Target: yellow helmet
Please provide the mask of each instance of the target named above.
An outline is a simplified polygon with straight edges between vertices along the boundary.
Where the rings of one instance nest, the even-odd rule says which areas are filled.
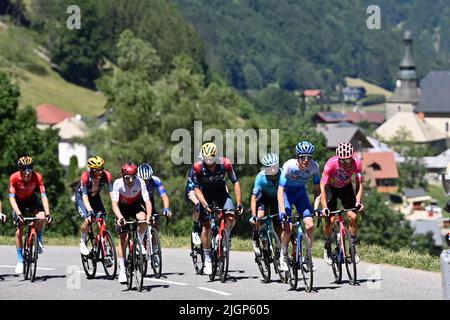
[[[213,158],[216,156],[217,152],[217,146],[213,143],[209,142],[202,145],[201,150],[201,155],[203,159],[208,158]]]
[[[21,157],[18,161],[17,164],[19,168],[20,169],[24,167],[31,167],[33,166],[33,162],[32,158],[28,156],[23,156],[25,157]]]
[[[105,162],[103,158],[99,156],[97,156],[89,158],[87,163],[90,170],[91,169],[103,169]]]

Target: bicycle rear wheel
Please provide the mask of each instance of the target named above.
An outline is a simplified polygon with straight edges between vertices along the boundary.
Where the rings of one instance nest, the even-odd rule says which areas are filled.
[[[220,244],[220,256],[218,260],[219,264],[219,270],[220,280],[222,283],[226,281],[228,273],[229,263],[229,256],[230,246],[229,239],[228,235],[226,231],[223,231],[222,236],[222,238]]]
[[[117,272],[117,255],[115,246],[114,241],[111,235],[108,231],[106,231],[104,237],[104,247],[102,252],[103,258],[102,257],[102,262],[107,278],[111,280],[115,279]]]
[[[87,236],[86,246],[89,251],[89,255],[81,255],[81,259],[83,268],[85,272],[87,279],[92,279],[95,277],[97,268],[97,249],[95,246],[94,236],[92,232],[93,231],[90,231]]]
[[[338,234],[334,228],[333,231],[331,238],[332,262],[332,268],[335,280],[336,283],[340,284],[342,280],[342,259],[341,244],[339,240],[338,242]]]
[[[134,276],[136,283],[136,287],[137,291],[141,292],[143,288],[144,275],[143,270],[144,259],[142,253],[142,246],[137,236],[133,242],[133,251],[134,271]]]
[[[152,236],[152,242],[154,242],[150,244],[154,250],[152,250],[151,263],[152,268],[155,275],[155,278],[160,278],[162,274],[162,252],[160,240],[158,232],[156,229],[152,228],[151,232]]]
[[[310,242],[305,233],[301,238],[301,243],[298,249],[300,254],[301,266],[301,272],[306,292],[311,292],[313,288],[313,270],[312,255]]]
[[[344,258],[345,264],[349,280],[350,285],[356,285],[357,279],[357,270],[355,260],[355,249],[353,244],[349,236],[348,235],[347,230],[344,235],[344,251],[345,249]]]
[[[35,281],[37,265],[38,257],[38,241],[37,237],[34,233],[31,238],[30,255],[29,259],[30,277],[30,281],[33,282]]]

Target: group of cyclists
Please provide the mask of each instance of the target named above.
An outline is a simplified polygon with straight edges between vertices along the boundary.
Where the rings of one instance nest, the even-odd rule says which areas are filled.
[[[335,156],[327,161],[321,174],[319,164],[313,159],[315,148],[313,144],[307,141],[302,141],[295,146],[296,157],[285,162],[281,168],[278,155],[271,153],[264,156],[261,160],[263,169],[256,177],[253,188],[250,208],[252,217],[250,221],[254,226],[252,241],[256,255],[260,252],[258,237],[258,230],[260,226],[258,219],[270,214],[277,214],[278,218],[273,220],[274,227],[282,242],[280,266],[281,270],[288,271],[288,247],[292,230],[292,214],[294,206],[303,219],[307,235],[312,245],[314,229],[313,217],[314,213],[307,192],[306,185],[311,179],[314,186],[314,198],[320,197],[323,215],[327,217],[324,229],[325,246],[324,251],[324,259],[331,266],[331,252],[330,237],[334,216],[329,216],[330,211],[336,210],[338,198],[345,209],[356,208],[361,211],[365,208],[361,202],[363,194],[361,161],[355,156],[351,143],[345,142],[338,145]],[[88,255],[89,251],[86,245],[87,235],[97,213],[107,213],[101,197],[102,190],[106,187],[109,193],[117,225],[123,228],[130,219],[148,222],[139,224],[137,232],[139,240],[143,243],[148,224],[153,223],[158,229],[158,223],[152,216],[156,214],[154,195],[156,189],[163,202],[163,214],[169,219],[172,215],[169,198],[161,180],[153,174],[151,164],[145,163],[138,165],[126,161],[121,167],[121,177],[113,181],[111,173],[105,169],[105,162],[102,157],[96,156],[88,159],[87,165],[89,170],[82,173],[75,195],[75,206],[82,220],[81,228],[80,251],[82,255]],[[212,273],[211,251],[211,227],[210,218],[214,208],[225,209],[225,227],[229,240],[236,221],[236,214],[240,215],[244,212],[241,187],[236,173],[230,160],[225,157],[217,157],[218,149],[214,143],[208,142],[201,147],[199,158],[189,169],[185,191],[186,200],[193,205],[193,220],[192,241],[195,245],[202,246],[205,261],[203,273],[208,275]],[[39,253],[43,252],[44,248],[42,234],[46,224],[53,222],[42,176],[33,169],[33,159],[27,155],[18,160],[18,171],[10,175],[9,198],[13,213],[13,218],[17,228],[15,236],[18,261],[15,269],[16,273],[23,273],[23,216],[32,215],[40,219],[37,224]],[[124,252],[127,240],[127,232],[121,232],[117,253],[119,265],[119,283],[127,283]],[[355,245],[357,238],[357,213],[349,210],[350,236]],[[231,197],[226,182],[227,174],[233,185],[236,206]],[[356,194],[352,184],[352,175],[356,176]],[[0,220],[5,221],[6,217],[2,212],[0,200]],[[327,200],[327,188],[332,194]],[[146,255],[144,246],[141,254]],[[36,192],[40,191],[40,199]]]

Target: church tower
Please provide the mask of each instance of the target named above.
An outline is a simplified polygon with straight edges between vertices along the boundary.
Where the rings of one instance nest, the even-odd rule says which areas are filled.
[[[415,107],[418,105],[420,98],[420,90],[418,86],[418,79],[416,71],[416,66],[413,59],[412,46],[412,35],[410,31],[406,31],[404,35],[404,43],[405,49],[404,56],[399,67],[398,78],[396,82],[396,87],[393,95],[387,99],[386,108],[386,120],[390,119],[396,112],[413,112]]]

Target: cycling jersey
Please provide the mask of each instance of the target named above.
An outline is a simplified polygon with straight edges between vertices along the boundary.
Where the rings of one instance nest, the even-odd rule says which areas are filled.
[[[297,189],[300,187],[304,187],[308,180],[312,177],[313,179],[313,183],[316,185],[320,183],[320,171],[318,163],[315,161],[310,161],[308,167],[304,169],[299,168],[297,159],[291,159],[286,162],[283,166],[281,175],[279,185],[287,189]]]
[[[127,186],[124,182],[122,178],[115,180],[113,186],[112,197],[112,201],[116,201],[120,204],[129,206],[134,204],[142,199],[146,201],[150,200],[148,192],[144,181],[140,178],[136,177],[131,187]]]
[[[30,198],[35,192],[38,187],[42,197],[46,197],[46,193],[43,181],[42,175],[36,172],[32,172],[32,176],[30,181],[26,182],[22,179],[20,171],[17,171],[10,176],[9,193],[9,197],[16,198],[21,201]]]
[[[277,195],[278,185],[281,174],[281,170],[279,170],[277,174],[277,178],[274,183],[270,177],[271,176],[266,175],[265,171],[262,171],[256,176],[254,186],[252,193],[254,195],[257,197],[257,200],[270,201],[277,200]]]
[[[153,177],[144,183],[146,183],[146,187],[150,198],[153,198],[153,194],[155,189],[157,189],[159,194],[161,197],[166,194],[166,191],[162,183],[161,179],[156,176],[151,176]]]
[[[185,188],[185,194],[187,198],[189,193],[190,192],[194,190],[194,183],[192,179],[193,175],[193,174],[194,169],[192,165],[188,173],[188,177]]]
[[[112,177],[111,173],[105,170],[104,170],[102,175],[97,185],[94,184],[94,175],[87,171],[83,172],[80,182],[77,186],[76,193],[80,195],[87,195],[91,197],[95,197],[98,196],[106,184],[108,187],[108,192],[112,192],[113,188]]]
[[[358,182],[362,182],[362,164],[361,160],[355,157],[352,157],[351,165],[347,167],[342,166],[339,161],[339,157],[335,156],[328,160],[325,166],[321,182],[335,188],[342,188],[351,183],[352,174],[356,174],[356,179]]]
[[[228,192],[226,187],[225,176],[227,172],[233,184],[237,182],[238,180],[237,176],[229,159],[224,157],[218,159],[215,167],[215,171],[209,171],[202,161],[196,162],[193,167],[192,174],[191,178],[195,187],[201,189],[206,198],[221,196],[221,195],[228,194]]]

